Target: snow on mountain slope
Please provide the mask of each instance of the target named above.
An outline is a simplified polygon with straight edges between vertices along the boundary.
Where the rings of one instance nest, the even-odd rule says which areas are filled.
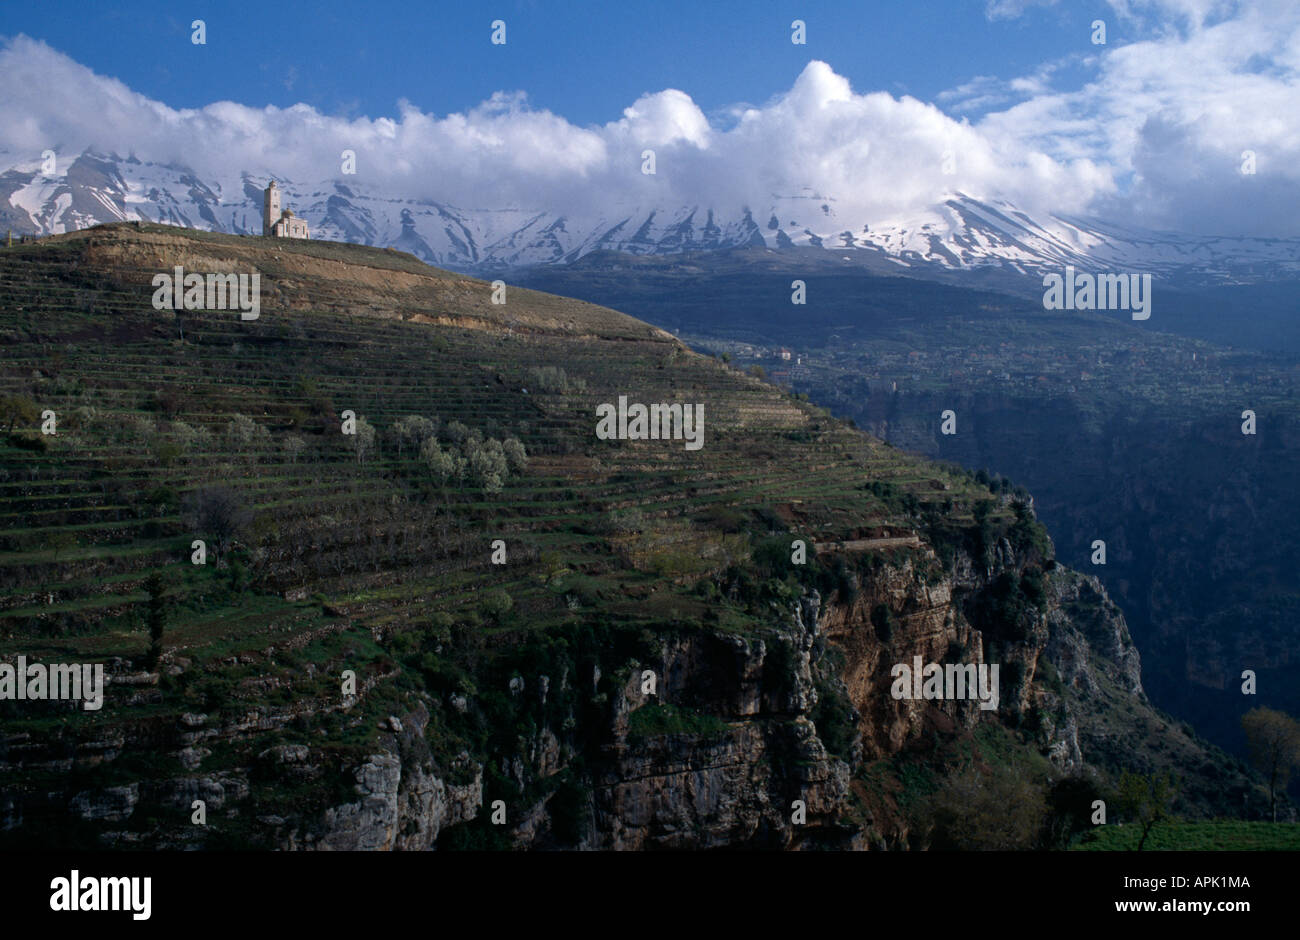
[[[785,249],[805,247],[873,254],[915,274],[1001,271],[1023,279],[1072,265],[1081,270],[1148,272],[1170,280],[1227,283],[1300,276],[1300,239],[1184,236],[1140,230],[1097,221],[1053,216],[1034,218],[1005,202],[979,200],[957,192],[907,218],[867,220],[839,218],[834,198],[812,192],[768,197],[749,206],[726,211],[707,206],[653,206],[620,202],[615,194],[595,215],[566,214],[563,207],[510,207],[468,208],[374,190],[352,178],[316,182],[279,179],[286,206],[307,219],[314,237],[398,248],[437,266],[483,272],[540,264],[568,263],[599,249],[651,256],[752,246]],[[200,180],[189,169],[87,151],[68,164],[62,174],[46,178],[35,163],[17,164],[0,176],[0,214],[17,232],[57,233],[102,223],[136,219],[242,234],[261,234],[262,191],[274,168],[233,171],[225,178]]]

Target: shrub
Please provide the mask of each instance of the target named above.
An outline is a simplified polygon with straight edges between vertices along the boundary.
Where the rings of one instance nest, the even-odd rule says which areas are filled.
[[[974,766],[949,776],[931,799],[935,829],[933,846],[939,849],[974,850],[1014,850],[1031,848],[1038,842],[1043,822],[1047,814],[1047,802],[1042,790],[1011,767],[997,765],[982,771]]]
[[[529,373],[529,380],[535,391],[554,393],[560,393],[581,392],[586,390],[586,383],[583,379],[569,376],[563,368],[552,366],[545,366],[532,368]]]
[[[47,449],[47,443],[44,436],[24,434],[25,433],[9,433],[7,440],[12,445],[24,449],[36,452],[45,452]]]
[[[500,623],[513,608],[514,604],[512,597],[502,589],[491,593],[481,602],[481,609],[484,615],[489,617]]]
[[[726,730],[727,726],[723,720],[715,716],[702,713],[693,709],[660,702],[641,706],[628,714],[628,738],[633,741],[670,734],[687,734],[714,737]]]

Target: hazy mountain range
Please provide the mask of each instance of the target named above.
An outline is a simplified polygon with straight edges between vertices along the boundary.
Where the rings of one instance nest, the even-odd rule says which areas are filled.
[[[954,192],[909,218],[849,219],[837,212],[835,196],[812,191],[773,195],[760,203],[725,212],[706,205],[651,205],[623,200],[613,191],[598,212],[566,213],[564,207],[499,206],[468,208],[453,203],[411,198],[367,185],[363,178],[336,180],[280,180],[286,206],[308,220],[314,238],[396,248],[437,266],[483,273],[541,264],[567,264],[598,250],[646,256],[748,247],[821,249],[880,271],[946,279],[968,272],[1038,283],[1042,273],[1073,265],[1082,270],[1135,271],[1184,286],[1251,283],[1300,275],[1300,239],[1194,236],[1148,231],[1098,220],[1052,215],[1034,217],[1008,203]],[[236,234],[261,234],[262,191],[274,170],[252,172],[234,167],[222,178],[202,178],[183,166],[153,163],[87,150],[49,176],[8,156],[12,167],[0,175],[0,223],[16,232],[54,234],[115,221],[141,220]]]

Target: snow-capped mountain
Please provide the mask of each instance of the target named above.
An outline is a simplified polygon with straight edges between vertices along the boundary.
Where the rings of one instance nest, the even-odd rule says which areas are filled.
[[[833,196],[808,193],[769,197],[748,207],[723,212],[708,206],[652,206],[622,203],[615,192],[598,213],[566,214],[563,206],[465,208],[373,189],[349,177],[324,182],[278,179],[286,206],[308,220],[313,238],[395,247],[440,267],[482,272],[542,264],[564,264],[601,249],[650,256],[747,247],[822,249],[920,277],[966,272],[1034,277],[1070,264],[1081,270],[1147,272],[1164,280],[1207,283],[1235,283],[1300,276],[1300,239],[1186,236],[1133,229],[1097,221],[1053,216],[1034,218],[1010,204],[953,193],[909,218],[863,220],[840,217]],[[200,179],[187,168],[86,151],[52,177],[31,165],[15,165],[0,177],[0,223],[18,232],[52,234],[114,221],[141,220],[240,234],[261,233],[262,191],[274,170],[233,171],[228,179]]]

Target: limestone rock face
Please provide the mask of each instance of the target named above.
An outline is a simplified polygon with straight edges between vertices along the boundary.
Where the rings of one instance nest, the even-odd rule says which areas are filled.
[[[138,783],[127,786],[112,787],[79,793],[71,799],[70,808],[85,821],[121,821],[130,817],[140,797]]]
[[[220,810],[229,803],[236,803],[246,798],[250,791],[247,782],[236,775],[224,773],[215,775],[173,779],[156,788],[153,796],[165,805],[187,811],[191,809],[194,800],[203,800],[208,811]]]
[[[1042,664],[1069,689],[1084,691],[1105,681],[1141,698],[1138,658],[1121,617],[1096,580],[1059,567],[1048,577],[1044,608],[1027,611],[1013,627],[977,623],[983,593],[1005,571],[1019,577],[1026,564],[1004,539],[990,548],[986,566],[958,553],[949,576],[935,580],[933,567],[914,556],[883,562],[847,596],[808,591],[791,603],[782,628],[757,637],[698,627],[662,638],[654,659],[592,666],[577,682],[603,703],[604,727],[585,730],[603,743],[585,756],[587,788],[578,808],[582,834],[578,842],[556,842],[555,781],[571,779],[575,752],[572,720],[537,729],[501,761],[500,773],[522,792],[541,794],[522,806],[509,806],[503,832],[514,846],[533,849],[567,843],[594,850],[700,849],[744,846],[771,848],[879,848],[907,838],[898,828],[888,840],[844,822],[854,805],[850,782],[860,762],[891,756],[934,728],[951,732],[1034,712],[1041,719],[1041,751],[1064,772],[1088,767],[1080,700],[1041,680]],[[482,767],[463,754],[455,766],[434,766],[425,737],[430,713],[423,708],[388,725],[402,729],[381,737],[393,746],[357,767],[357,800],[331,807],[318,828],[292,836],[292,847],[423,850],[436,847],[441,832],[486,813]],[[891,697],[892,667],[897,663],[957,661],[981,665],[989,648],[998,650],[1002,696],[997,712],[982,711],[977,700],[918,701]],[[713,719],[708,728],[662,733],[637,733],[636,711],[662,706]],[[855,738],[832,754],[815,717],[825,694],[843,696]],[[569,689],[568,674],[511,676],[504,694],[546,700],[554,688]],[[460,695],[430,705],[443,715],[465,714],[475,703]]]
[[[401,780],[401,761],[391,754],[375,754],[356,771],[359,800],[328,809],[325,814],[325,831],[316,841],[315,847],[322,850],[386,850],[394,847],[398,818],[398,791]]]
[[[420,708],[402,718],[393,717],[401,733],[388,738],[395,749],[372,755],[356,771],[356,800],[326,809],[320,827],[291,835],[286,846],[332,850],[424,850],[432,848],[443,828],[474,819],[483,803],[483,767],[463,757],[450,770],[467,781],[457,784],[436,775],[424,734],[430,718],[426,709]]]
[[[405,710],[368,720],[377,744],[363,756],[338,765],[315,743],[279,743],[253,751],[247,766],[203,771],[219,748],[290,727],[302,711],[272,706],[219,718],[188,712],[175,721],[167,750],[181,773],[145,784],[47,795],[82,820],[118,823],[131,819],[142,802],[187,814],[195,799],[205,802],[208,827],[163,833],[163,845],[189,847],[241,819],[272,847],[289,850],[435,850],[449,828],[469,823],[483,830],[502,780],[522,799],[508,800],[498,840],[521,849],[572,847],[593,850],[749,848],[885,848],[907,844],[906,826],[896,818],[874,818],[854,792],[863,763],[895,755],[929,734],[970,732],[982,722],[1034,723],[1039,750],[1063,772],[1085,772],[1110,748],[1104,710],[1144,701],[1139,660],[1124,621],[1096,579],[1059,567],[1044,578],[1044,600],[1009,624],[986,615],[989,592],[1000,577],[1020,578],[1028,566],[1003,539],[978,563],[959,551],[940,577],[927,547],[878,559],[830,595],[809,589],[774,613],[772,628],[743,635],[701,623],[654,638],[651,655],[612,657],[530,672],[525,662],[486,690],[543,719],[518,725],[515,742],[489,756],[445,748],[447,728],[474,721],[484,704],[474,691],[412,694]],[[977,700],[908,700],[890,695],[895,664],[956,662],[983,665],[992,650],[1002,671],[998,710],[982,711]],[[72,758],[18,735],[4,741],[0,766],[90,766],[110,760],[128,744],[119,736],[81,742]],[[351,792],[324,804],[259,810],[249,802],[255,784],[303,785],[330,794],[334,780]],[[11,829],[36,810],[28,799],[7,795],[0,805],[0,825]],[[138,842],[146,836],[125,828],[104,835],[105,844]],[[354,714],[359,698],[338,714]]]
[[[1046,649],[1047,656],[1054,664],[1063,681],[1089,691],[1095,691],[1094,668],[1100,668],[1125,692],[1144,700],[1146,696],[1142,686],[1140,658],[1122,614],[1109,599],[1099,580],[1095,577],[1064,570],[1051,582],[1053,597],[1050,639]]]

